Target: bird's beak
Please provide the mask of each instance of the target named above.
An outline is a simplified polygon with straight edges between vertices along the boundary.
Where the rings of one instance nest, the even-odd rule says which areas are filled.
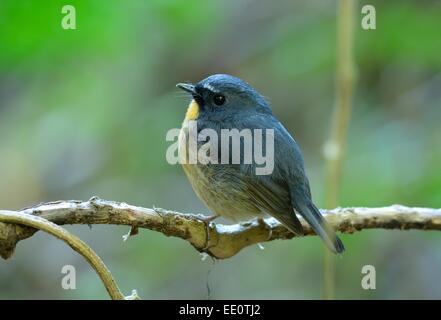
[[[194,96],[198,96],[199,94],[196,92],[195,87],[193,84],[183,83],[179,83],[175,86],[177,87],[187,92],[188,92]]]

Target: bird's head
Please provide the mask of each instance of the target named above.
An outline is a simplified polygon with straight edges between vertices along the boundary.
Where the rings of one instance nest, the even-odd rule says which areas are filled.
[[[244,81],[231,75],[221,74],[216,74],[202,80],[196,84],[184,83],[177,84],[177,87],[189,93],[193,99],[187,111],[186,120],[196,120],[202,115],[215,118],[224,115],[246,112],[271,112],[269,105],[262,96],[252,87]]]

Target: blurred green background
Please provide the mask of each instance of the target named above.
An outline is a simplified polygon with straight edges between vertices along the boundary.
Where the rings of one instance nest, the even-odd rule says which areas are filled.
[[[167,130],[180,126],[188,100],[173,86],[178,82],[199,80],[213,73],[230,73],[246,80],[270,99],[274,112],[296,138],[303,150],[315,201],[323,207],[324,161],[322,147],[328,135],[335,95],[336,1],[278,1],[277,5],[265,0],[217,1],[191,0],[109,1],[57,1],[1,0],[0,5],[0,208],[18,209],[45,201],[64,199],[89,199],[92,195],[149,207],[154,205],[183,212],[209,213],[194,194],[180,167],[168,165],[165,158]],[[441,1],[372,1],[358,1],[355,22],[355,53],[358,81],[356,86],[342,190],[341,206],[383,206],[397,203],[412,206],[441,207]],[[247,248],[233,258],[223,261],[204,260],[187,242],[147,230],[123,243],[122,236],[130,228],[110,226],[67,226],[70,230],[91,245],[104,260],[127,295],[135,287],[144,299],[206,298],[209,283],[212,298],[321,298],[323,249],[319,238],[313,237],[268,243],[262,251],[257,246]],[[435,232],[374,230],[342,236],[348,251],[337,262],[336,298],[441,298],[441,235]],[[107,294],[97,276],[79,256],[64,244],[40,232],[30,239],[19,243],[16,253],[9,261],[0,261],[0,298],[107,299]],[[377,30],[367,32],[360,27],[362,4],[373,4],[377,12]],[[361,288],[361,267],[367,264],[375,265],[377,273],[377,290],[366,291]],[[74,4],[77,15],[77,30],[63,30],[61,9],[64,4]],[[77,290],[63,290],[61,268],[67,264],[75,265],[77,272]]]

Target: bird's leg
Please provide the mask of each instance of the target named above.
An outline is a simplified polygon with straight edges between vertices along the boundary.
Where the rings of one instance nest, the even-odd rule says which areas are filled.
[[[213,215],[206,216],[204,215],[196,215],[198,220],[204,223],[205,227],[206,240],[204,248],[202,248],[202,251],[208,250],[209,246],[210,236],[209,227],[210,223],[214,220],[220,216],[221,215],[215,214]],[[161,208],[156,208],[158,207],[153,206],[153,210],[160,216],[164,219],[165,219],[165,215],[167,211]]]
[[[209,227],[211,222],[220,216],[218,214],[214,214],[214,215],[199,217],[199,218],[205,225],[205,235],[206,233],[205,245],[203,249],[202,250],[204,251],[208,249],[209,247],[210,236],[210,232]]]
[[[270,225],[267,224],[264,218],[259,217],[258,219],[258,223],[263,225],[266,230],[268,231],[268,235],[266,240],[264,241],[267,241],[271,240],[273,231]]]

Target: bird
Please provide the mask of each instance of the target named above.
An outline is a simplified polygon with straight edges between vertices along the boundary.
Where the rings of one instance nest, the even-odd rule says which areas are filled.
[[[345,249],[343,244],[312,201],[309,181],[307,177],[302,153],[297,143],[288,131],[274,115],[270,105],[260,93],[245,81],[228,74],[214,74],[196,83],[179,83],[175,85],[189,94],[191,99],[179,135],[178,150],[183,160],[182,167],[195,193],[206,206],[212,211],[213,215],[208,218],[210,221],[220,216],[228,220],[239,222],[253,218],[273,217],[294,234],[299,236],[304,235],[304,229],[297,215],[302,216],[328,248],[335,254],[342,254]],[[216,138],[208,137],[198,138],[194,141],[197,151],[204,150],[210,156],[220,157],[219,152],[209,148],[221,144],[222,130],[257,130],[273,130],[274,158],[273,168],[270,174],[256,174],[255,168],[259,166],[255,161],[244,163],[243,151],[237,163],[226,162],[188,161],[191,141],[190,130],[192,122],[196,124],[196,130],[198,134],[209,128],[220,136]],[[245,138],[240,143],[240,150],[244,149]],[[227,145],[231,148],[231,140]],[[228,161],[232,160],[229,154]]]

